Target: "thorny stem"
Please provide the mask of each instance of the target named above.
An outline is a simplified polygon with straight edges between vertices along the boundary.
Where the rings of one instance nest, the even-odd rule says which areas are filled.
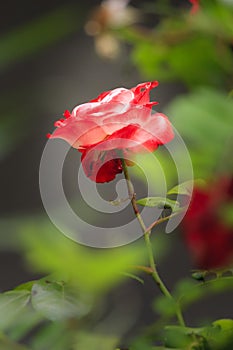
[[[163,282],[158,273],[155,262],[154,258],[153,251],[150,239],[151,229],[161,222],[160,220],[155,222],[147,228],[142,218],[137,205],[136,200],[136,196],[135,192],[129,176],[128,169],[125,161],[122,157],[121,161],[124,174],[127,184],[128,192],[135,215],[141,227],[146,245],[148,253],[149,262],[151,270],[151,275],[154,280],[162,293],[171,300],[174,300],[171,294]],[[185,323],[182,314],[181,310],[178,304],[176,304],[176,313],[177,319],[180,325],[185,327]]]

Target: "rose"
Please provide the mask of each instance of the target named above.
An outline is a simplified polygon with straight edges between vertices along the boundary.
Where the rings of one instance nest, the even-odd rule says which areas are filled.
[[[119,88],[102,93],[95,99],[83,104],[76,106],[71,113],[65,111],[64,115],[65,119],[58,120],[55,124],[56,128],[52,135],[47,136],[51,138],[61,138],[65,140],[73,147],[79,150],[82,154],[81,160],[86,175],[92,180],[96,182],[108,182],[114,179],[117,174],[122,172],[121,158],[129,159],[133,154],[146,151],[153,152],[157,147],[170,141],[174,136],[171,125],[167,117],[161,113],[156,113],[152,114],[152,106],[158,102],[150,102],[149,91],[158,85],[157,81],[142,83],[131,89]],[[128,166],[133,164],[128,161]]]
[[[196,267],[207,270],[218,268],[227,267],[233,262],[233,228],[226,222],[223,214],[226,207],[232,203],[233,193],[233,179],[226,177],[221,177],[205,187],[194,187],[193,196],[189,208],[183,221],[184,236],[188,247],[191,253]]]

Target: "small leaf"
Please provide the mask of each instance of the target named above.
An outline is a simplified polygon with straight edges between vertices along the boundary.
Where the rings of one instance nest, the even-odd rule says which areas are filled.
[[[194,349],[191,345],[195,339],[197,345],[199,345],[198,349],[205,349],[204,345],[206,344],[205,340],[200,334],[201,329],[190,328],[178,326],[166,326],[164,332],[165,346],[178,349]]]
[[[18,315],[21,310],[26,306],[30,299],[30,292],[26,291],[27,290],[24,290],[20,291],[11,291],[0,294],[0,328],[1,330],[5,330],[15,319]]]
[[[169,316],[173,316],[176,312],[177,308],[177,304],[176,303],[173,299],[169,299],[166,297],[162,296],[162,297],[157,298],[154,305],[156,311],[160,313],[161,315],[171,317]]]
[[[144,206],[152,207],[156,207],[162,209],[166,209],[170,208],[174,211],[175,209],[179,208],[179,204],[177,201],[166,198],[158,197],[147,197],[145,198],[144,198],[137,200],[137,204]]]
[[[168,195],[175,194],[186,195],[190,196],[192,194],[192,190],[194,183],[193,179],[188,181],[184,182],[174,187],[167,192]]]
[[[144,284],[144,280],[136,275],[131,273],[125,272],[122,274],[125,275],[127,277],[129,277],[135,280],[136,280],[142,284]]]
[[[92,332],[80,331],[77,334],[75,346],[74,344],[73,349],[76,350],[89,350],[87,349],[96,350],[104,350],[115,349],[119,341],[118,337],[113,334],[108,334]]]
[[[21,284],[14,289],[16,291],[24,290],[31,291],[33,284],[37,281],[31,281]]]
[[[35,310],[47,318],[51,320],[60,320],[69,318],[74,317],[80,318],[87,314],[90,310],[90,304],[88,304],[87,299],[88,298],[84,299],[83,295],[77,295],[68,290],[64,283],[45,281],[42,280],[35,283],[32,288],[32,304]]]
[[[183,309],[189,305],[200,299],[208,296],[211,294],[221,293],[222,291],[231,290],[233,289],[233,279],[232,275],[227,277],[223,277],[210,280],[205,282],[199,283],[193,281],[185,280],[181,281],[175,288],[174,295],[177,301],[182,305]]]
[[[232,332],[233,328],[233,320],[231,319],[220,319],[218,320],[217,320],[212,323],[213,325],[214,326],[219,327],[222,329],[220,330]]]
[[[213,322],[211,326],[204,327],[202,332],[202,336],[206,338],[208,342],[208,344],[214,345],[214,349],[224,349],[228,350],[232,349],[232,344],[233,336],[232,332],[233,328],[233,320],[229,319],[221,319]]]
[[[191,341],[189,336],[186,334],[185,329],[184,329],[180,327],[166,327],[165,332],[165,346],[171,347],[174,348],[187,348]]]
[[[24,308],[20,311],[20,317],[15,317],[9,328],[8,330],[7,328],[7,333],[10,339],[12,339],[15,341],[21,341],[22,339],[26,339],[27,336],[40,325],[44,322],[44,318],[36,312],[33,309],[30,304]]]
[[[177,284],[174,291],[174,296],[179,302],[184,296],[185,302],[186,303],[191,303],[194,301],[200,299],[198,298],[202,296],[202,289],[197,287],[201,286],[200,285],[198,282],[190,279],[184,279],[177,283]]]

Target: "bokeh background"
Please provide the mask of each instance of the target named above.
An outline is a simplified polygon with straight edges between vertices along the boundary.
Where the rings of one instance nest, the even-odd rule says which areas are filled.
[[[40,197],[38,180],[40,159],[46,142],[46,134],[53,131],[53,123],[62,116],[65,109],[71,110],[75,105],[88,101],[104,91],[123,86],[129,88],[148,80],[159,80],[161,85],[151,94],[159,103],[158,110],[167,114],[184,139],[192,156],[195,177],[210,182],[222,176],[232,179],[232,97],[233,69],[232,48],[233,26],[233,6],[231,1],[202,1],[197,12],[188,1],[122,1],[122,6],[108,13],[100,7],[100,1],[42,1],[35,3],[23,0],[1,4],[0,70],[1,84],[0,135],[1,139],[0,158],[1,165],[0,238],[0,291],[4,292],[30,280],[37,279],[54,272],[65,275],[67,270],[77,275],[77,282],[83,285],[79,288],[84,295],[93,294],[99,301],[93,316],[83,322],[79,339],[74,325],[69,331],[82,349],[81,343],[86,345],[85,334],[89,332],[114,336],[106,344],[106,350],[123,343],[127,345],[144,326],[151,324],[158,318],[158,311],[154,305],[154,299],[160,294],[147,276],[143,285],[135,279],[119,278],[118,273],[126,266],[139,263],[146,259],[142,241],[123,248],[108,251],[83,248],[63,237],[52,225],[46,215]],[[181,229],[169,235],[164,235],[160,227],[153,241],[161,273],[170,289],[174,287],[177,281],[189,275],[195,266],[192,251],[188,249]],[[15,325],[10,322],[2,327],[15,342],[30,343],[33,349],[68,349],[67,339],[58,340],[62,332],[67,326],[63,320],[58,322],[52,331],[43,332],[44,322],[40,319],[31,330],[28,324],[22,332],[14,332]],[[229,305],[232,305],[232,294],[223,288],[220,296],[210,295],[189,308],[185,315],[188,323],[192,326],[219,318],[231,317]],[[162,151],[157,154],[168,174],[168,184],[175,185],[174,169],[169,167]],[[232,223],[232,197],[223,220]],[[136,171],[134,177],[139,190],[143,193],[144,183]],[[72,196],[74,184],[67,174],[67,192]],[[69,166],[72,169],[72,159],[80,155],[74,152],[70,155]],[[93,343],[82,347],[94,349]],[[109,271],[104,273],[106,264],[110,266]]]

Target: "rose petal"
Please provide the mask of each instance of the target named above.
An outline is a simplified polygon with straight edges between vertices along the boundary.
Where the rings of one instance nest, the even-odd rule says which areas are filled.
[[[102,102],[119,102],[123,104],[127,104],[131,102],[134,98],[134,95],[132,91],[124,88],[118,88],[109,92],[109,94],[106,94],[102,100]]]
[[[87,177],[94,181],[98,183],[102,183],[112,181],[116,175],[122,172],[122,165],[118,154],[114,151],[108,152],[104,152],[93,149],[89,149],[82,152],[81,162],[85,173]]]
[[[133,102],[135,104],[139,104],[144,105],[149,103],[150,101],[150,96],[149,94],[151,90],[152,89],[158,86],[158,81],[154,81],[152,82],[148,82],[139,84],[135,87],[130,90],[134,93],[134,97],[135,95]]]
[[[139,145],[139,142],[138,142],[134,140],[133,136],[138,129],[140,127],[137,125],[129,125],[119,130],[118,130],[111,135],[107,137],[102,141],[101,141],[97,144],[91,147],[92,149],[100,152],[102,151],[121,150]],[[121,152],[118,152],[118,157],[120,153]]]
[[[54,131],[50,138],[59,138],[63,139],[68,142],[71,146],[75,148],[84,147],[93,143],[97,143],[105,138],[106,134],[103,129],[91,121],[77,121],[75,118],[71,117]]]

